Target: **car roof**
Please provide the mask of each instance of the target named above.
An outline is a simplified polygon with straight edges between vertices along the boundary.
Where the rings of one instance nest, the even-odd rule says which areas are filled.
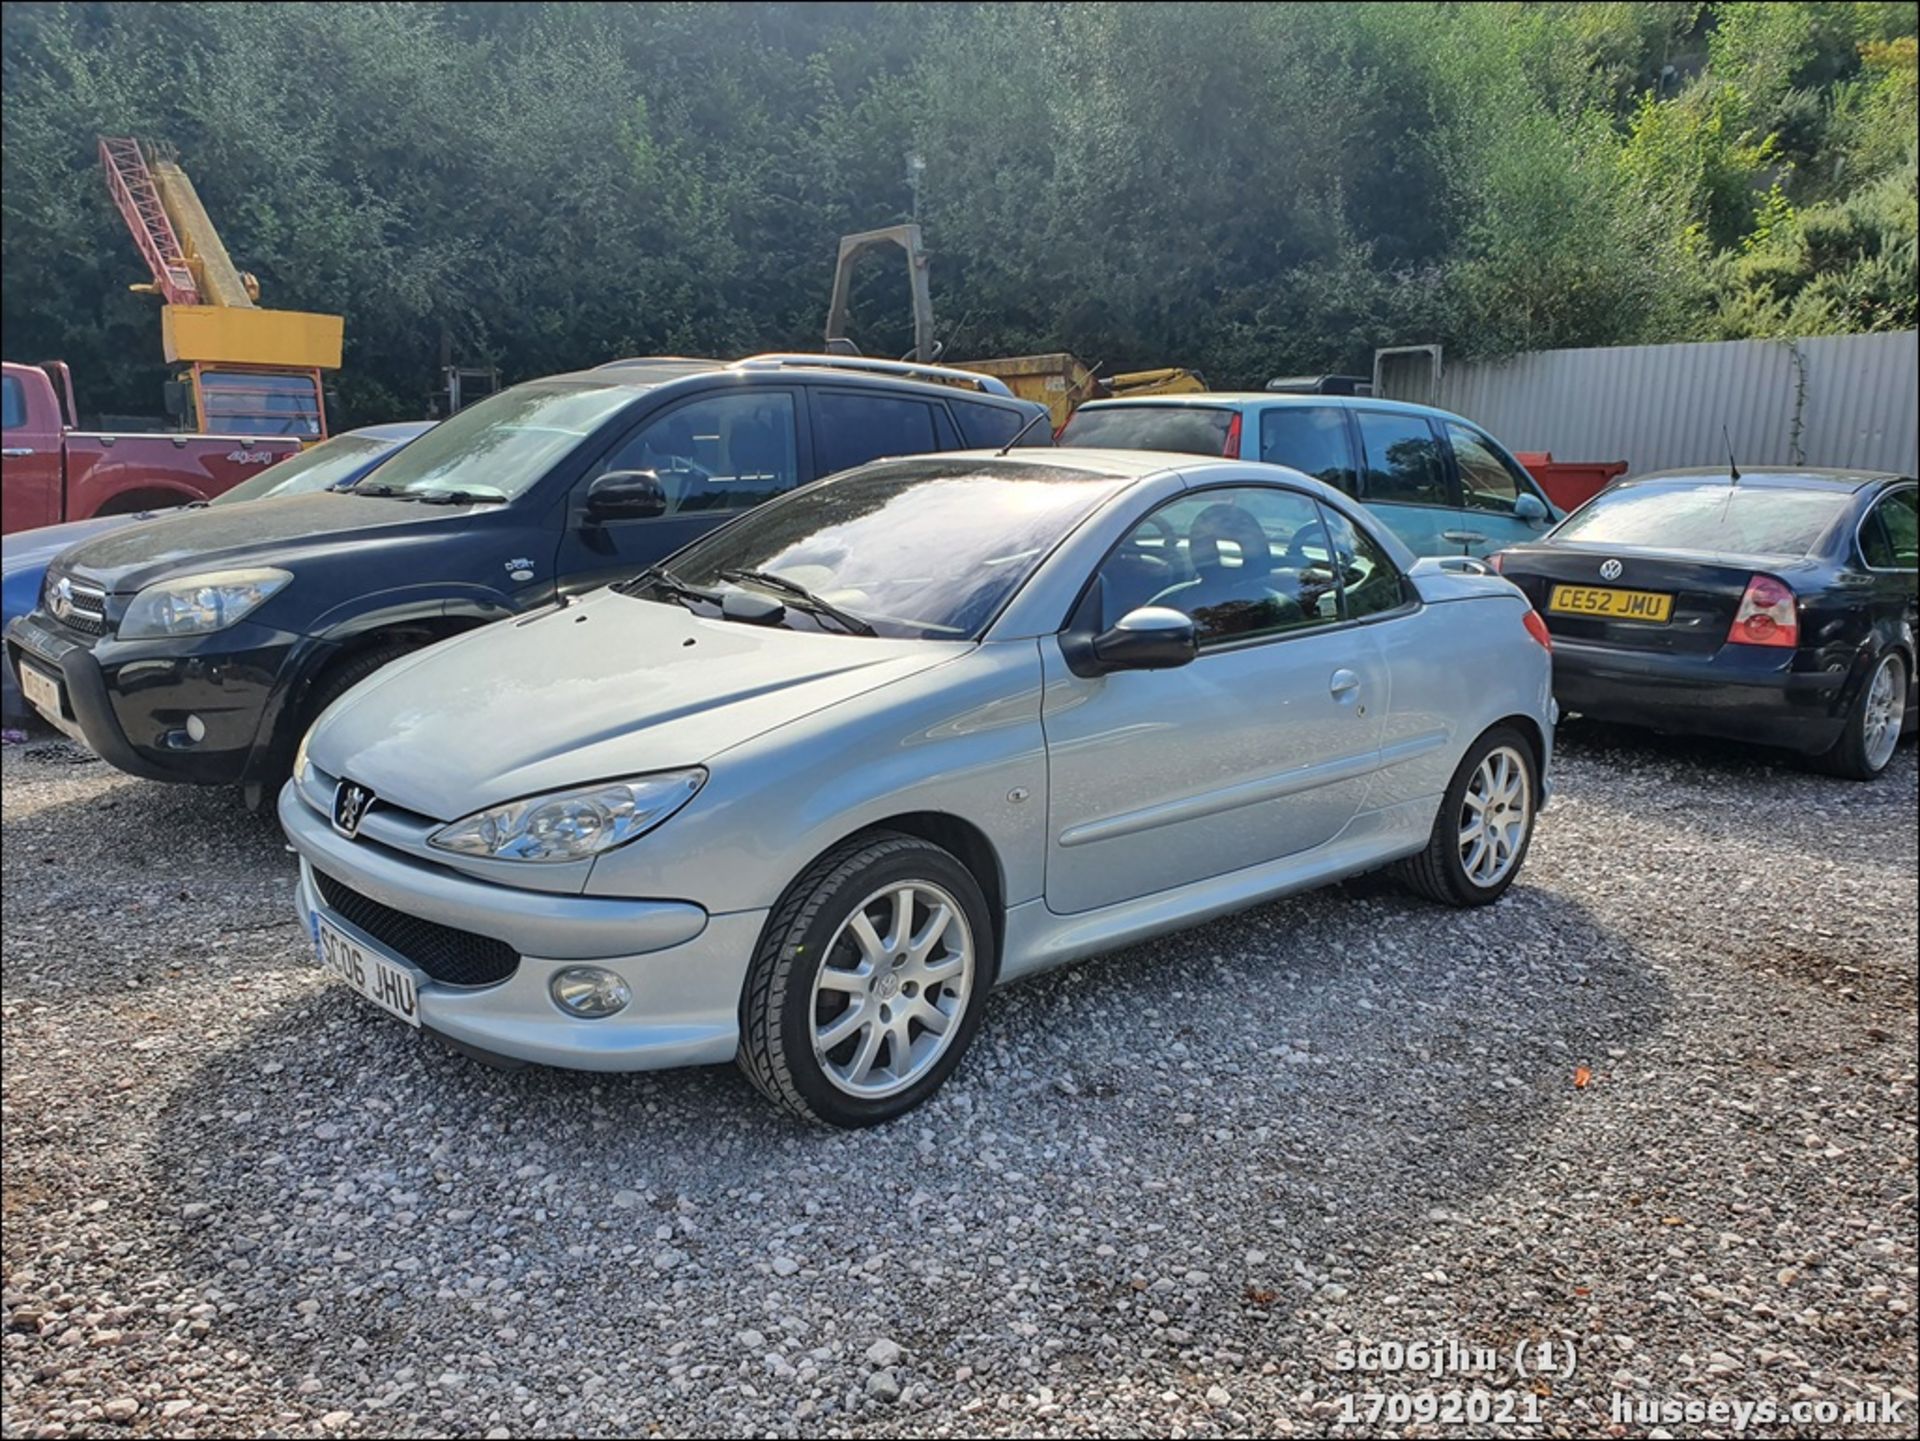
[[[1103,410],[1134,407],[1244,409],[1308,406],[1365,409],[1443,419],[1481,428],[1462,416],[1434,407],[1379,397],[1312,393],[1225,391],[1186,393],[1171,395],[1113,397],[1090,401],[1080,406],[1078,410]]]
[[[798,353],[769,353],[731,362],[681,357],[638,357],[613,361],[588,369],[538,378],[524,383],[562,383],[612,385],[642,391],[684,380],[723,373],[741,383],[789,383],[795,379],[853,387],[877,386],[885,389],[1002,405],[1032,414],[1046,409],[1038,402],[1017,397],[998,378],[948,367],[852,357]]]
[[[399,443],[412,440],[439,422],[422,420],[384,423],[354,429],[339,434]]]
[[[1739,485],[1756,488],[1829,491],[1851,493],[1874,485],[1908,479],[1895,472],[1811,467],[1754,466],[1739,469]],[[1677,481],[1729,485],[1734,482],[1729,469],[1724,467],[1701,467],[1665,470],[1631,477],[1618,484],[1628,487]]]

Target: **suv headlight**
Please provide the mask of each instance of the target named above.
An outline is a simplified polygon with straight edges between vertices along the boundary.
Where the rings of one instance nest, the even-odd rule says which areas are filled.
[[[158,583],[138,592],[116,629],[119,639],[132,639],[203,634],[222,630],[245,618],[290,582],[293,575],[280,569],[262,568],[202,574]]]
[[[701,788],[707,776],[705,769],[693,768],[609,782],[507,802],[451,823],[429,837],[429,845],[459,854],[492,859],[534,862],[565,862],[591,857],[635,839],[673,814]]]

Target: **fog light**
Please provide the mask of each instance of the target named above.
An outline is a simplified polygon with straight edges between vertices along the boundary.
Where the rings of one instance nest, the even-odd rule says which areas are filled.
[[[550,980],[549,990],[556,1004],[571,1014],[587,1018],[600,1018],[612,1015],[623,1009],[631,1000],[631,992],[625,981],[611,971],[596,966],[573,966],[557,971]]]
[[[187,719],[185,725],[186,732],[191,741],[197,744],[205,739],[206,731],[206,726],[202,718],[195,714],[190,714]]]

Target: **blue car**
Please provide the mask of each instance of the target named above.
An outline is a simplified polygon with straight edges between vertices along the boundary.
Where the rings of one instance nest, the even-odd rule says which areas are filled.
[[[1420,557],[1483,556],[1538,539],[1560,515],[1530,475],[1501,444],[1461,416],[1424,406],[1363,396],[1266,392],[1206,393],[1093,401],[1079,408],[1058,436],[1060,446],[1179,452],[1284,465],[1319,479],[1365,505]]]
[[[212,500],[209,504],[221,506],[270,497],[314,492],[357,481],[401,447],[432,427],[432,421],[388,423],[346,432],[280,462]],[[60,553],[88,538],[170,511],[104,516],[7,534],[0,548],[0,627],[33,610],[39,598],[48,564]],[[8,728],[24,727],[34,717],[19,692],[12,666],[0,666],[0,711]]]

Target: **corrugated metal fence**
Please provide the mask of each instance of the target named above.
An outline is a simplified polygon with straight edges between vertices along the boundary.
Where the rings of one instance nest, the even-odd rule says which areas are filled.
[[[1920,460],[1920,335],[1904,332],[1800,339],[1788,342],[1746,341],[1533,352],[1502,361],[1449,363],[1426,347],[1380,352],[1376,357],[1377,392],[1392,398],[1433,404],[1473,419],[1514,450],[1551,451],[1557,460],[1626,460],[1634,473],[1681,466],[1725,464],[1729,437],[1740,463],[1884,469],[1913,475]]]

